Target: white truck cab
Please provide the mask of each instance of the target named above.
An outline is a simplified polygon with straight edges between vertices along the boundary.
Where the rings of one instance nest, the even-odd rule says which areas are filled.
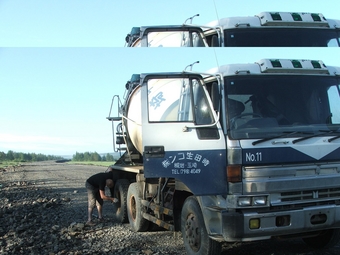
[[[194,25],[190,24],[162,26],[150,26],[136,27],[132,29],[131,33],[127,35],[126,42],[128,47],[267,47],[339,47],[340,29],[340,20],[330,19],[326,19],[324,15],[319,13],[283,12],[263,12],[252,17],[232,17],[216,20],[204,25]]]

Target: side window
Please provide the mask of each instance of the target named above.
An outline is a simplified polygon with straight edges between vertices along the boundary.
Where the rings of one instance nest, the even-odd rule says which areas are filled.
[[[340,106],[339,108],[340,102],[340,87],[339,85],[337,86],[333,86],[328,89],[328,95],[330,108],[331,116],[331,123],[334,124],[340,124]]]
[[[204,90],[200,80],[196,79],[189,79],[187,78],[183,79],[179,78],[169,79],[163,78],[165,79],[152,79],[148,80],[148,114],[150,122],[194,122],[198,125],[214,124],[213,114]]]
[[[183,47],[188,46],[189,33],[187,32],[182,32],[174,31],[166,32],[160,31],[162,32],[152,32],[148,33],[147,37],[148,47]]]
[[[193,47],[191,46],[198,47],[203,47],[205,46],[204,42],[200,33],[196,31],[158,31],[156,32],[149,32],[147,35],[147,46],[150,47]]]
[[[160,122],[189,121],[193,121],[192,107],[191,98],[189,79],[150,79],[148,82],[148,92],[149,122]]]

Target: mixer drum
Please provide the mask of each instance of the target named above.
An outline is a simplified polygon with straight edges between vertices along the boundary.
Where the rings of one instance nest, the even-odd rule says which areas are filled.
[[[142,138],[142,133],[141,118],[142,114],[141,109],[142,108],[141,103],[141,87],[139,86],[132,92],[128,100],[127,116],[128,120],[127,121],[127,131],[132,143],[138,151],[138,152],[143,153]]]

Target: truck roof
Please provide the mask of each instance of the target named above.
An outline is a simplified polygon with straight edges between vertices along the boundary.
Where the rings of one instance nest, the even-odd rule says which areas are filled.
[[[340,20],[330,19],[326,19],[324,15],[319,13],[278,12],[262,12],[257,15],[246,17],[232,17],[215,20],[207,24],[207,26],[215,27],[216,26],[220,26],[224,29],[241,28],[254,27],[252,28],[279,27],[285,27],[308,28],[319,28],[340,29]]]
[[[208,73],[221,73],[225,76],[235,75],[264,74],[285,74],[289,75],[293,74],[310,75],[319,75],[340,76],[340,67],[330,66],[326,66],[323,61],[319,60],[291,59],[262,59],[254,63],[246,64],[233,64],[223,65],[209,70]]]
[[[294,59],[262,59],[254,63],[238,64],[231,64],[223,65],[210,69],[206,72],[202,73],[192,71],[188,72],[187,71],[179,72],[170,72],[148,73],[143,73],[135,75],[143,79],[147,76],[153,76],[184,77],[190,74],[201,74],[205,77],[218,73],[224,74],[223,76],[259,74],[278,74],[289,75],[293,74],[310,75],[319,75],[336,76],[340,77],[340,67],[336,66],[326,66],[324,62],[320,60]]]

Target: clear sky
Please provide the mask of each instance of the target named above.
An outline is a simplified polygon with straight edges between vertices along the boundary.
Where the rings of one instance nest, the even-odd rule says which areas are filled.
[[[123,95],[126,82],[133,73],[168,71],[182,71],[187,64],[200,60],[193,70],[204,71],[219,64],[238,63],[251,63],[263,58],[320,59],[328,65],[340,65],[340,50],[335,48],[262,48],[214,49],[139,49],[123,48],[125,36],[133,26],[175,24],[181,24],[190,16],[199,13],[201,16],[195,18],[194,23],[204,24],[219,17],[238,16],[252,16],[263,11],[322,12],[326,18],[339,19],[340,2],[336,0],[317,1],[313,0],[258,1],[250,0],[239,1],[223,0],[174,0],[170,1],[152,0],[129,1],[99,0],[0,0],[0,151],[31,152],[58,155],[72,155],[76,152],[95,151],[102,153],[112,152],[112,142],[111,123],[107,120],[113,95]]]

